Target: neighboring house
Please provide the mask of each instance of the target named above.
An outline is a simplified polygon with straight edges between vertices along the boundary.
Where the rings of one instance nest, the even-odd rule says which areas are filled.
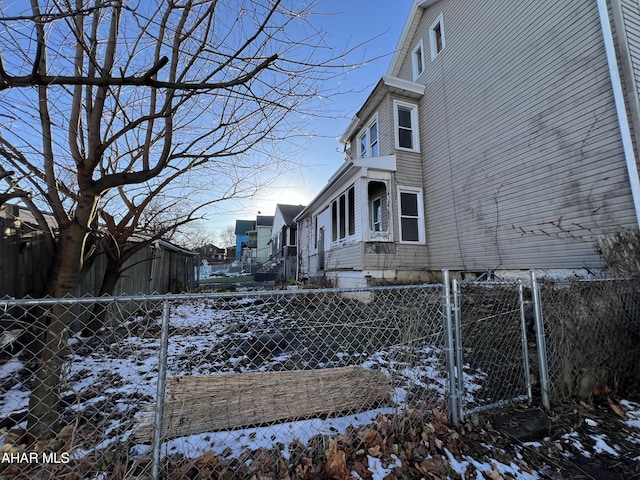
[[[444,268],[476,274],[527,269],[594,270],[603,266],[592,242],[597,235],[638,227],[640,212],[640,188],[637,169],[640,135],[640,104],[637,84],[640,79],[640,8],[635,0],[562,0],[470,2],[463,0],[414,1],[387,74],[379,81],[340,139],[346,146],[347,158],[325,187],[297,217],[301,278],[325,277],[340,285],[361,285],[373,281],[422,281]]]
[[[196,250],[200,256],[201,261],[206,261],[208,265],[219,263],[224,263],[226,259],[226,249],[218,247],[212,244],[208,244],[203,246],[196,249]]]
[[[236,242],[235,259],[239,262],[242,258],[242,253],[244,248],[248,247],[248,232],[255,229],[255,220],[236,220],[235,231]]]
[[[297,225],[294,219],[304,208],[302,205],[288,205],[278,204],[276,207],[271,235],[271,256],[275,258],[290,257],[295,257],[297,252]]]
[[[241,248],[240,256],[244,269],[253,271],[255,267],[268,260],[270,256],[270,249],[269,245],[274,217],[258,215],[255,221],[236,221],[236,239],[240,237],[244,240],[238,242],[239,248]]]
[[[297,271],[297,225],[294,218],[302,211],[304,207],[300,205],[288,205],[278,204],[273,218],[271,236],[269,241],[270,255],[267,262],[262,265],[254,274],[254,278],[258,281],[263,280],[284,280],[295,279]]]

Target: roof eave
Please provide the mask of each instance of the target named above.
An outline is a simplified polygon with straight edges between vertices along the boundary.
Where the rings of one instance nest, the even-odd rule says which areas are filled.
[[[401,66],[402,60],[408,52],[408,44],[406,47],[405,45],[408,39],[412,38],[417,28],[420,19],[418,14],[426,8],[436,3],[439,0],[416,0],[412,5],[410,12],[405,23],[387,72],[388,75],[393,76],[397,76]]]
[[[353,118],[345,131],[339,139],[340,144],[346,144],[354,133],[360,128],[362,121],[368,118],[367,108],[381,100],[380,96],[389,91],[401,94],[408,97],[417,99],[423,96],[426,86],[388,75],[384,75],[368,97],[359,111]]]

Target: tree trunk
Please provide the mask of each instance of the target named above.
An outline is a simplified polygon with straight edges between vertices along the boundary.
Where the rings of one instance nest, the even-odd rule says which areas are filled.
[[[60,418],[59,403],[62,370],[66,355],[66,348],[69,335],[69,327],[74,318],[69,305],[55,305],[50,311],[47,318],[39,319],[46,328],[43,334],[43,346],[30,398],[28,418],[28,434],[31,440],[41,440],[51,437],[57,430]],[[74,293],[78,285],[82,264],[84,245],[87,237],[89,221],[92,216],[94,202],[85,197],[85,201],[79,204],[73,221],[61,229],[58,247],[58,256],[57,271],[49,288],[49,293],[57,299]]]

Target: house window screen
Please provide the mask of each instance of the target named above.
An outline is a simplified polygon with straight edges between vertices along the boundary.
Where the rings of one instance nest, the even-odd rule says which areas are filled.
[[[379,139],[377,117],[376,115],[374,119],[364,130],[358,137],[358,153],[360,158],[373,157],[379,156]]]
[[[387,211],[387,188],[385,183],[377,181],[372,181],[368,183],[369,219],[369,229],[373,232],[382,232],[388,230]]]
[[[419,229],[419,217],[418,196],[416,193],[402,192],[400,194],[400,212],[401,234],[401,240],[409,242],[417,242],[420,240]]]
[[[441,13],[437,19],[431,27],[429,31],[429,35],[431,55],[431,59],[434,60],[440,53],[444,49],[446,45],[445,35],[443,21],[443,16]]]
[[[353,186],[349,188],[347,195],[348,211],[348,235],[355,235],[355,189]]]
[[[355,187],[352,185],[335,200],[331,202],[332,234],[332,241],[341,240],[356,233],[355,200]]]
[[[413,137],[412,114],[411,109],[403,106],[398,106],[398,135],[399,147],[404,148],[413,149]]]

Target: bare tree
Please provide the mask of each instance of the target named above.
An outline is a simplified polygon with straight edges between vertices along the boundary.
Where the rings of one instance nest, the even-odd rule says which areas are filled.
[[[323,47],[322,35],[307,22],[308,9],[296,0],[152,0],[133,4],[120,0],[30,0],[30,11],[21,12],[22,1],[2,8],[0,27],[4,48],[0,62],[0,159],[6,171],[23,171],[37,204],[53,213],[59,230],[48,293],[58,298],[76,291],[91,234],[102,202],[110,192],[142,186],[152,191],[180,171],[169,183],[211,171],[232,171],[238,179],[253,169],[272,162],[294,134],[296,123],[322,92],[328,80],[343,70],[345,54]],[[29,412],[29,433],[37,439],[50,435],[58,420],[58,388],[69,321],[67,311],[54,308],[47,322],[43,352],[32,393]],[[111,210],[103,216],[115,225],[145,209],[144,202],[132,202],[121,217]],[[217,178],[210,177],[214,196]]]
[[[221,247],[225,248],[231,246],[235,245],[235,240],[236,236],[235,233],[235,229],[233,225],[230,225],[223,228],[219,234],[221,242]]]

